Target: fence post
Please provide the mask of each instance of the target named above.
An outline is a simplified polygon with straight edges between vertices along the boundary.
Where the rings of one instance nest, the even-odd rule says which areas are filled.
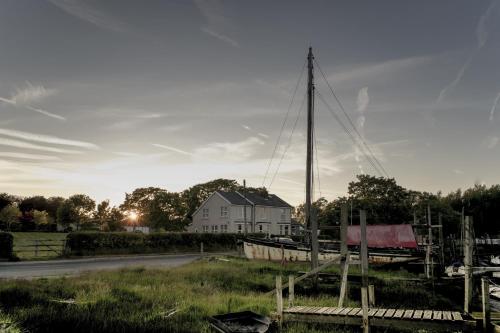
[[[347,295],[347,282],[350,255],[348,251],[347,242],[347,230],[348,216],[347,205],[343,205],[341,208],[341,215],[340,238],[341,242],[340,247],[341,261],[340,265],[341,281],[340,293],[339,297],[338,306],[342,307]]]
[[[202,257],[204,254],[204,244],[202,241],[200,244],[200,253]]]
[[[291,307],[293,306],[294,302],[294,277],[293,275],[289,275],[288,289],[289,293],[289,299],[288,306]]]
[[[282,279],[281,275],[280,275],[276,277],[276,295],[277,309],[278,319],[281,326],[283,311],[283,304],[282,285]]]
[[[39,256],[38,255],[39,240],[37,239],[34,240],[35,244],[35,257]]]
[[[372,284],[371,283],[368,287],[368,295],[369,305],[372,309],[375,305],[375,298],[374,285]]]
[[[482,299],[482,306],[483,328],[483,332],[487,333],[488,331],[489,333],[490,315],[489,293],[489,281],[486,277],[482,277],[481,281]]]

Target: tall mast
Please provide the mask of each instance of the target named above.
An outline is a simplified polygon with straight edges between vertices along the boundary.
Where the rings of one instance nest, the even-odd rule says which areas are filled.
[[[308,74],[307,97],[307,148],[306,171],[306,194],[305,213],[306,225],[311,233],[311,263],[312,269],[318,267],[318,248],[317,229],[318,231],[317,219],[312,209],[312,196],[313,174],[313,161],[314,123],[314,89],[313,56],[312,49],[310,46],[308,56]]]

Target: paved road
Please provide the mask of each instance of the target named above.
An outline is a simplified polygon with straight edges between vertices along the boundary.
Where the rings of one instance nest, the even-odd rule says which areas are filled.
[[[177,267],[191,262],[201,257],[197,254],[180,254],[176,255],[153,255],[133,256],[111,257],[76,259],[22,262],[13,262],[15,263],[6,262],[0,263],[0,278],[30,278],[69,275],[76,275],[86,271],[105,270],[139,266],[148,267]]]

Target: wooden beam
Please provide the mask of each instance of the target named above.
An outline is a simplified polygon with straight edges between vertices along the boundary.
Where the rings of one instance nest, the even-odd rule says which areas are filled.
[[[360,210],[360,219],[361,243],[360,250],[361,262],[362,284],[361,292],[362,310],[362,323],[363,333],[369,333],[370,331],[368,312],[369,305],[368,302],[368,251],[367,247],[366,224],[366,213],[364,210]]]
[[[282,278],[280,275],[276,277],[276,297],[277,309],[277,313],[279,320],[280,324],[281,323],[283,316],[283,304],[282,285]]]
[[[372,308],[375,306],[375,295],[374,286],[375,285],[371,284],[369,285],[368,286],[368,293],[369,307]]]
[[[483,328],[483,332],[487,333],[488,331],[489,333],[490,320],[491,322],[490,316],[491,318],[489,299],[489,281],[486,277],[482,277],[481,281],[482,301],[482,310],[483,314],[482,316]]]
[[[294,277],[293,275],[289,275],[288,290],[289,290],[288,305],[290,307],[292,307],[294,303]]]
[[[340,249],[341,259],[341,265],[340,269],[341,277],[341,283],[339,299],[338,304],[339,307],[342,307],[346,298],[347,294],[348,273],[349,267],[350,255],[348,251],[347,242],[347,235],[348,213],[348,209],[347,205],[343,205],[341,209],[341,220],[340,233],[341,245]]]
[[[464,220],[464,263],[465,269],[464,284],[464,312],[469,313],[472,296],[472,259],[472,251],[473,247],[472,238],[472,217],[466,216]]]

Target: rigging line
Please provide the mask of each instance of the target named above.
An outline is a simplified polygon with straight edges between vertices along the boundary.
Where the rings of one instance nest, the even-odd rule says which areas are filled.
[[[377,166],[373,161],[370,156],[368,156],[364,150],[348,128],[345,125],[332,108],[318,91],[318,97],[319,95],[321,101],[323,102],[330,112],[335,119],[341,126],[348,135],[355,145],[359,147],[361,152],[362,152],[366,159],[371,165],[376,172],[381,176],[383,176],[383,175]]]
[[[271,158],[268,163],[266,171],[263,179],[262,186],[264,186],[268,175],[270,170],[270,168],[280,142],[288,117],[292,108],[293,103],[299,86],[303,76],[304,71],[306,66],[307,60],[303,64],[300,75],[292,95],[292,98],[289,105],[283,122],[281,127],[280,132],[275,145],[272,153]]]
[[[346,111],[343,105],[335,93],[332,87],[328,81],[318,62],[314,59],[315,62],[323,78],[327,84],[331,92],[334,97],[340,108],[343,112],[345,116],[363,144],[371,155],[386,177],[389,178],[389,176],[382,164],[379,161],[373,153],[371,149],[363,137],[359,132],[357,128],[354,124],[352,120]]]
[[[299,119],[302,112],[306,97],[307,94],[304,94],[298,113],[293,126],[292,129],[291,133],[288,140],[287,146],[285,146],[285,149],[278,164],[277,168],[272,178],[268,188],[270,189],[279,171],[281,165],[286,154],[288,150],[291,145],[292,138],[297,125]]]
[[[340,118],[338,116],[333,109],[326,101],[323,97],[318,90],[318,95],[323,103],[325,104],[330,112],[334,118],[344,130],[356,147],[360,148],[360,152],[364,155],[365,158],[370,164],[377,173],[381,176],[383,176],[383,175],[377,166],[373,161],[370,156],[368,156],[363,148],[356,139],[350,131],[344,124]]]
[[[315,151],[316,169],[316,173],[318,186],[319,198],[323,197],[322,196],[320,178],[319,167],[317,143],[316,137],[316,133],[314,131],[314,145]]]

